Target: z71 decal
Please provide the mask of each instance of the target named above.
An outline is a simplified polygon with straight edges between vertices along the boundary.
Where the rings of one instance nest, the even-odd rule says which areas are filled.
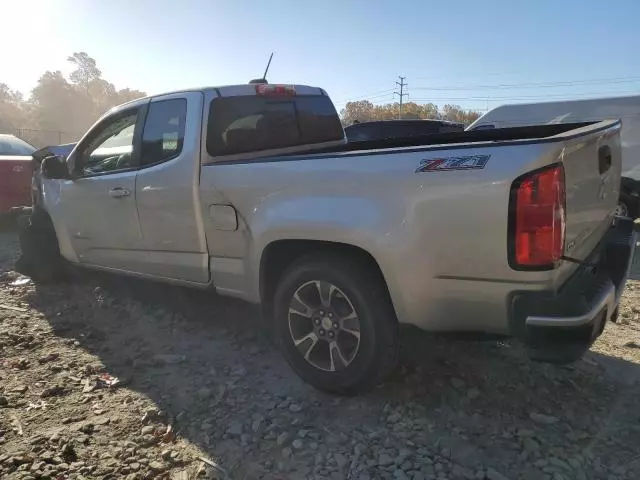
[[[452,170],[462,170],[483,169],[490,158],[490,155],[473,155],[471,156],[450,157],[444,158],[426,159],[421,161],[419,166],[416,170],[416,173],[427,172],[449,171]]]

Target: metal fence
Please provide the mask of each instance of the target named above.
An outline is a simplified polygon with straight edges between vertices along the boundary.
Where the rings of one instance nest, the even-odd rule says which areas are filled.
[[[65,131],[43,130],[24,128],[20,128],[11,133],[13,134],[38,148],[51,145],[57,145],[75,142],[81,138],[83,132],[69,132]]]

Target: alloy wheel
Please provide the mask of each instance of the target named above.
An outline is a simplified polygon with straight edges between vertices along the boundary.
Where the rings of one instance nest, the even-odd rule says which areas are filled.
[[[289,304],[288,317],[289,329],[294,345],[307,362],[320,370],[332,372],[342,370],[351,364],[356,356],[360,345],[360,320],[352,302],[342,290],[330,282],[316,280],[305,283],[297,288],[293,294]]]

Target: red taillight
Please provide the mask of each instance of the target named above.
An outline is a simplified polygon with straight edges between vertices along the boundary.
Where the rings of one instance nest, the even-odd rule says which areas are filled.
[[[296,91],[294,85],[279,85],[261,84],[257,84],[255,87],[257,95],[268,96],[292,96],[296,95]]]
[[[512,188],[510,219],[511,263],[514,268],[547,269],[554,268],[563,255],[564,247],[566,218],[565,213],[565,200],[566,196],[564,170],[562,165],[554,165],[547,168],[530,173],[515,182]]]

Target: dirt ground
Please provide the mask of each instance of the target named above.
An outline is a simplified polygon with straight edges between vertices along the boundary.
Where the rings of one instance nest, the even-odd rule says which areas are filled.
[[[214,297],[211,293],[186,290],[103,275],[83,273],[70,283],[56,286],[14,285],[19,276],[11,270],[19,248],[14,233],[0,234],[0,478],[39,479],[138,479],[147,478],[296,479],[415,480],[438,479],[553,479],[640,479],[640,282],[631,282],[623,296],[620,324],[610,324],[585,359],[563,368],[529,362],[518,345],[507,342],[475,343],[434,338],[424,334],[405,334],[401,366],[389,381],[367,395],[345,399],[321,394],[299,381],[272,345],[254,310],[242,303]]]

